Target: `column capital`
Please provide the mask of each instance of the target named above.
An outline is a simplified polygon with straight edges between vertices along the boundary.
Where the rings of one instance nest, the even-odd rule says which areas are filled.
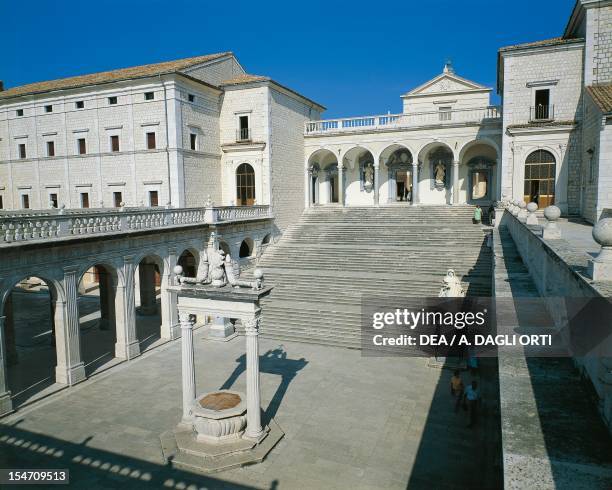
[[[76,266],[74,266],[70,265],[72,266],[67,266],[63,268],[64,275],[70,275],[75,274],[77,273],[79,268]]]
[[[191,314],[187,312],[179,312],[179,322],[182,330],[183,329],[192,329],[193,327],[193,322],[191,319]]]
[[[460,162],[459,160],[453,160],[452,165],[454,166],[458,166]]]
[[[250,336],[257,336],[259,331],[260,323],[260,314],[255,316],[247,319],[243,319],[243,323],[245,330],[245,335]]]
[[[123,256],[123,262],[126,264],[132,264],[134,260],[135,256],[133,255],[125,255],[127,256]]]

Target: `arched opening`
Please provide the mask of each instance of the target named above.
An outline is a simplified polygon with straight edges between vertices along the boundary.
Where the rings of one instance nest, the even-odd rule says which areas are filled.
[[[219,249],[223,251],[225,254],[226,255],[230,255],[230,248],[226,241],[219,241]]]
[[[454,155],[450,147],[443,143],[437,142],[432,142],[419,151],[419,160],[423,162],[419,171],[426,183],[422,185],[419,197],[420,202],[426,204],[451,204],[453,197],[453,191],[460,196],[462,182],[458,180],[458,189],[453,189],[453,180],[452,171]]]
[[[78,289],[78,302],[81,358],[85,366],[85,371],[88,376],[107,367],[115,358],[116,329],[115,298],[117,283],[117,277],[115,269],[108,265],[96,264],[88,269],[80,279]]]
[[[239,206],[250,206],[255,204],[255,173],[253,168],[249,163],[244,163],[239,165],[236,171],[236,204]]]
[[[485,140],[475,140],[464,145],[460,152],[460,158],[461,164],[459,168],[459,177],[460,183],[466,182],[466,184],[461,186],[460,202],[467,202],[471,204],[487,205],[496,199],[497,194],[496,175],[496,164],[498,157],[497,149],[492,142]]]
[[[382,152],[381,157],[386,163],[388,175],[388,202],[413,202],[414,191],[413,160],[412,153],[406,148],[399,145],[394,145]]]
[[[539,208],[544,208],[555,203],[555,198],[556,159],[553,154],[545,150],[536,150],[529,155],[525,162],[524,199],[525,203],[535,202]]]
[[[242,242],[239,249],[239,258],[246,258],[251,257],[251,256],[253,252],[253,240],[249,238],[245,238]]]
[[[136,334],[139,341],[141,352],[158,345],[161,335],[161,275],[163,268],[163,263],[160,257],[148,255],[142,258],[138,265],[136,280]]]
[[[262,245],[266,245],[270,243],[271,241],[271,234],[266,234],[262,240]]]
[[[190,277],[196,277],[197,273],[197,267],[198,261],[193,253],[189,250],[185,250],[180,256],[177,262],[183,269],[185,276]]]
[[[42,395],[55,383],[55,368],[57,364],[55,329],[55,304],[57,300],[57,293],[51,282],[37,277],[28,277],[15,284],[5,299],[3,313],[5,317],[4,338],[8,388],[11,392],[13,407],[18,406]]]
[[[310,205],[324,204],[338,201],[337,159],[332,151],[325,149],[316,150],[309,158],[307,171],[308,173],[309,195]]]
[[[348,205],[370,205],[374,203],[375,186],[380,185],[375,180],[374,159],[373,154],[367,149],[360,147],[355,147],[346,152],[343,159],[346,177],[346,195],[345,200]]]

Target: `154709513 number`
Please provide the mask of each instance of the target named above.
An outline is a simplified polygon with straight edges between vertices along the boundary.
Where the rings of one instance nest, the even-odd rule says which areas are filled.
[[[69,484],[69,469],[0,469],[0,485],[17,484]]]

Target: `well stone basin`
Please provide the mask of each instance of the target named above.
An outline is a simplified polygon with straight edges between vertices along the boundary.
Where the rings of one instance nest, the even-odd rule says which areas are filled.
[[[241,437],[246,426],[246,396],[242,393],[229,390],[219,390],[198,396],[194,401],[192,412],[194,416],[194,428],[197,441],[217,444],[230,442]]]

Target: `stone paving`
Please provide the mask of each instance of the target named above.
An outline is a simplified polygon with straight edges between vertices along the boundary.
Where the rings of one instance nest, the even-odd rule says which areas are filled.
[[[466,412],[454,413],[449,388],[450,370],[430,367],[427,358],[365,358],[354,350],[262,339],[260,346],[262,403],[264,421],[273,416],[286,435],[263,463],[207,476],[194,475],[164,466],[158,437],[164,431],[174,426],[180,418],[180,341],[169,342],[128,363],[124,363],[0,420],[0,467],[70,468],[72,482],[83,488],[290,488],[449,488],[500,487],[499,420],[495,363],[484,362],[480,373],[484,402],[483,416],[476,428],[468,429]],[[205,342],[202,328],[195,331],[196,372],[198,392],[221,388],[245,390],[244,337],[225,343]]]
[[[592,232],[593,226],[589,223],[578,218],[573,218],[569,219],[560,219],[558,222],[558,226],[560,227],[563,239],[570,243],[573,247],[590,255],[595,255],[599,253],[600,247],[594,240],[592,236]]]

